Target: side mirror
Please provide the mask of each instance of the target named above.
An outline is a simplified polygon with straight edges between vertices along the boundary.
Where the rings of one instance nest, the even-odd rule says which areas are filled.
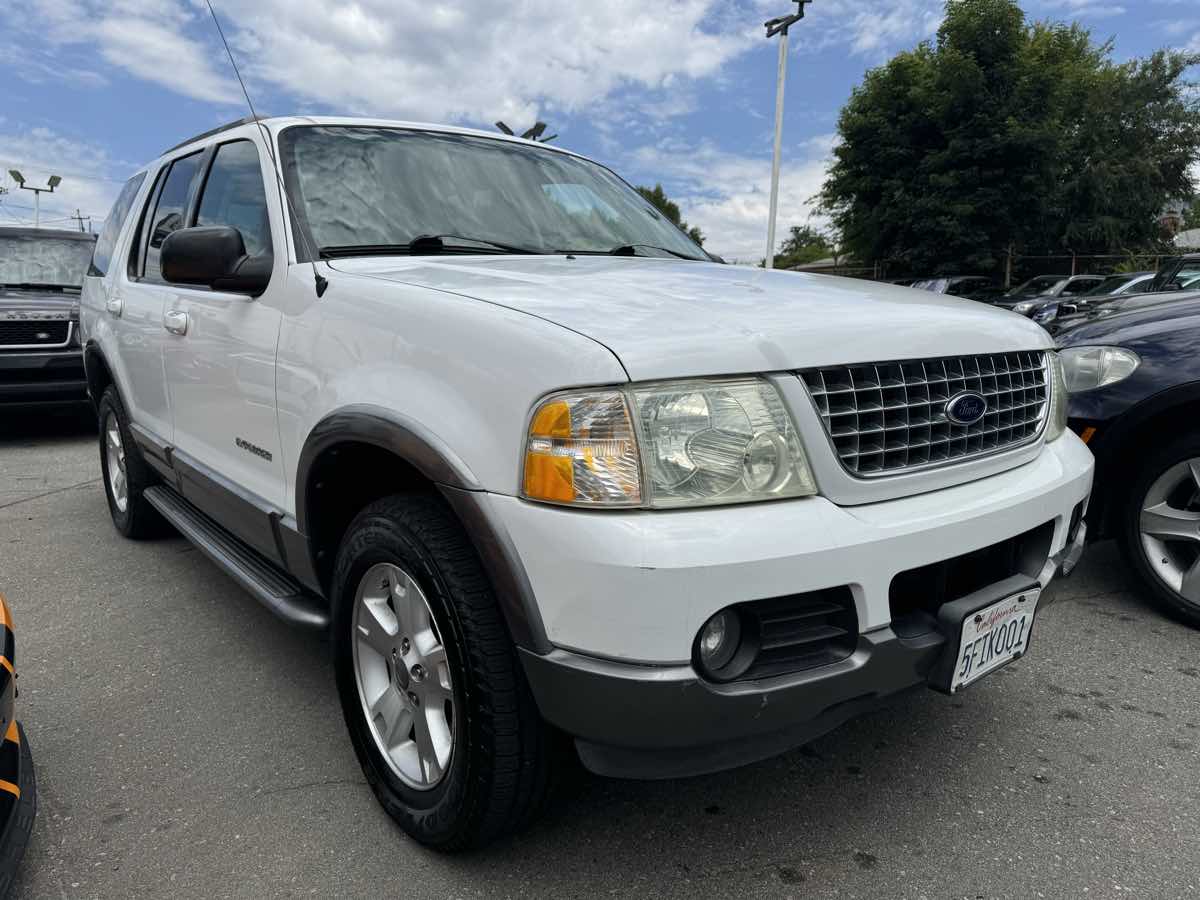
[[[273,257],[269,254],[247,256],[241,232],[230,226],[199,226],[173,231],[163,242],[160,254],[160,267],[164,279],[170,283],[207,286],[219,291],[243,294],[256,297],[264,292],[269,282],[273,265]]]

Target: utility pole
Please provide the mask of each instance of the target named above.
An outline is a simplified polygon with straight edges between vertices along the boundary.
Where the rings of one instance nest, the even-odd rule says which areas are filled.
[[[40,193],[53,193],[62,180],[60,176],[51,175],[48,180],[48,187],[44,188],[33,187],[26,184],[24,176],[18,170],[10,169],[9,174],[21,189],[29,190],[35,192],[35,228],[40,227]]]
[[[88,223],[88,228],[87,230],[90,234],[91,228],[91,216],[86,217],[82,215],[78,206],[75,214],[69,218],[78,222],[80,233],[85,232],[84,223],[85,219]]]
[[[775,125],[774,148],[768,228],[768,237],[765,267],[770,270],[774,267],[775,241],[782,144],[782,131],[786,77],[789,29],[794,24],[804,18],[806,4],[813,0],[794,0],[799,6],[795,14],[774,18],[765,23],[767,39],[780,35]]]

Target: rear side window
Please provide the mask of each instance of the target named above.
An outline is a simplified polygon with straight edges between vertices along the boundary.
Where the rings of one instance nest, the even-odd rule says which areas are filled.
[[[108,215],[96,243],[88,274],[94,276],[104,276],[109,266],[116,243],[132,207],[135,198],[145,178],[145,172],[136,175],[126,182]]]
[[[198,170],[202,155],[198,153],[173,161],[165,178],[147,227],[148,235],[142,275],[148,280],[162,281],[159,259],[162,244],[170,233],[183,227],[192,182]]]
[[[254,256],[271,253],[272,247],[264,184],[258,152],[253,142],[243,140],[224,144],[218,147],[201,195],[196,221],[196,225],[227,225],[237,228],[242,235],[248,255]]]

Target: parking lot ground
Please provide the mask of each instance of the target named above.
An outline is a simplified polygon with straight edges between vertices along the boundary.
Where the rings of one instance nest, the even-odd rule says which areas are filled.
[[[549,816],[532,830],[475,856],[443,857],[424,851],[393,826],[366,788],[342,725],[325,640],[279,623],[180,538],[135,544],[118,538],[107,518],[94,435],[78,422],[6,421],[0,432],[0,586],[15,612],[21,714],[33,750],[39,785],[38,822],[13,896],[25,898],[227,897],[774,896],[858,898],[1192,898],[1200,892],[1200,633],[1168,619],[1138,598],[1112,545],[1093,546],[1075,577],[1052,586],[1040,608],[1031,655],[953,699],[923,690],[783,757],[709,778],[653,783],[608,781],[581,774],[568,785]]]

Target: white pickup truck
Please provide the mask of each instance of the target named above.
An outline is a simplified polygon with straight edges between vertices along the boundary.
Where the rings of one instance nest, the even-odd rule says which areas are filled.
[[[1094,464],[1087,448],[1064,427],[1066,391],[1049,337],[1028,319],[979,304],[891,286],[725,265],[709,257],[607,168],[559,148],[464,129],[358,119],[279,118],[237,123],[177,145],[130,179],[104,229],[105,254],[82,288],[82,325],[89,393],[99,409],[104,483],[115,527],[137,539],[170,524],[285,620],[331,631],[338,687],[351,740],[379,801],[415,839],[446,850],[480,845],[534,817],[566,740],[595,773],[653,779],[713,772],[793,748],[915,685],[954,693],[1027,651],[1041,589],[1079,556]]]

